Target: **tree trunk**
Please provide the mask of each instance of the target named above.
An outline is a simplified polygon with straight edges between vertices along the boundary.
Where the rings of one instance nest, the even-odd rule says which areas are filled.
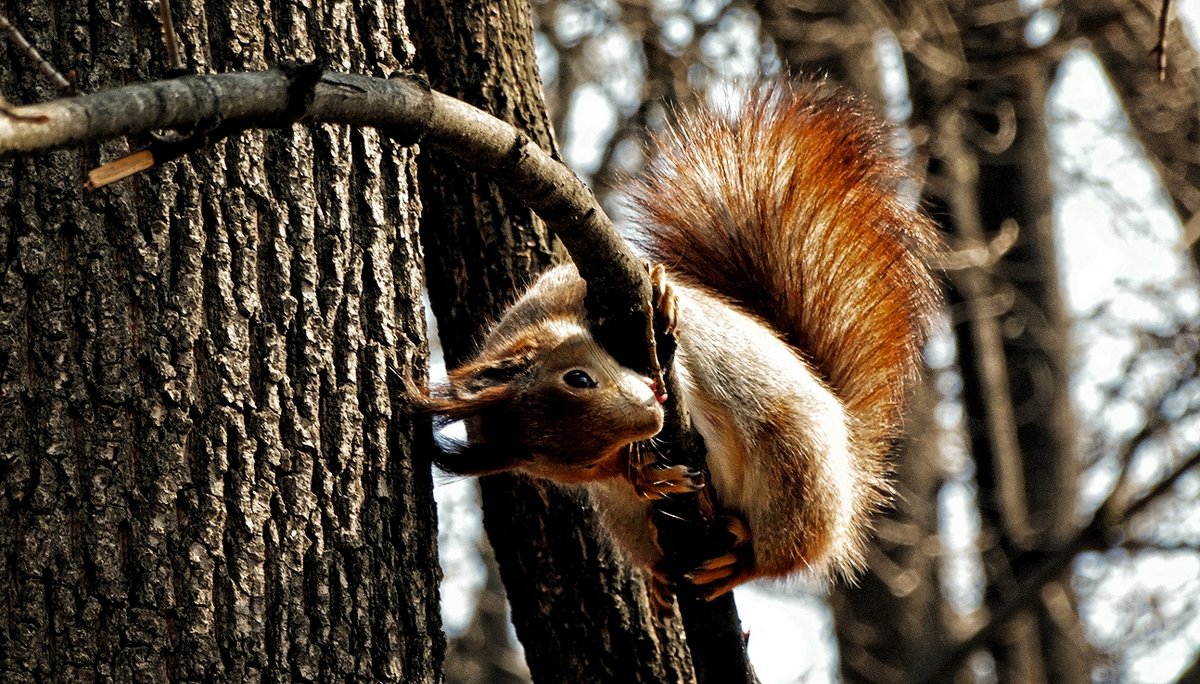
[[[939,581],[938,494],[943,481],[938,463],[938,430],[934,423],[935,395],[928,383],[918,388],[906,422],[907,437],[896,458],[895,484],[897,493],[891,509],[878,518],[865,572],[854,585],[838,586],[831,597],[843,681],[879,684],[908,682],[912,674],[921,671],[943,650],[949,639]]]
[[[915,59],[911,73],[916,116],[933,132],[930,183],[934,216],[945,216],[960,248],[979,250],[1004,230],[1017,229],[1016,244],[995,262],[964,268],[951,274],[956,289],[951,298],[961,367],[970,452],[974,458],[983,535],[995,541],[982,552],[987,573],[985,602],[993,607],[1014,589],[1011,579],[1066,540],[1074,530],[1079,470],[1075,425],[1069,399],[1068,317],[1061,299],[1055,263],[1045,108],[1051,65],[1043,53],[1025,51],[1023,15],[1015,2],[1006,4],[1003,21],[990,21],[967,11],[956,17],[961,43],[950,44],[941,54],[961,56],[962,64],[932,69]],[[1011,621],[1001,639],[989,644],[999,682],[1081,682],[1090,680],[1089,653],[1080,646],[1078,616],[1070,611],[1050,615],[1042,604]]]
[[[514,475],[483,478],[484,524],[495,552],[513,613],[513,620],[535,682],[606,681],[636,682],[685,681],[692,678],[691,666],[677,623],[664,627],[653,621],[641,576],[616,559],[598,532],[594,512],[578,494]],[[544,227],[521,202],[442,155],[428,154],[420,166],[425,204],[422,233],[429,256],[429,290],[448,364],[451,368],[475,350],[487,327],[554,258],[556,252]],[[555,149],[541,95],[528,6],[524,1],[449,3],[426,0],[411,6],[411,24],[432,86],[469,102],[517,126],[546,149]]]
[[[124,154],[133,143],[0,161],[0,544],[0,668],[3,681],[438,681],[444,644],[437,608],[436,529],[428,461],[414,453],[414,435],[397,380],[424,354],[413,165],[409,151],[381,140],[376,131],[313,127],[240,135],[93,194],[81,189],[84,170]],[[175,1],[172,8],[187,66],[206,72],[263,67],[284,58],[313,59],[343,70],[400,69],[409,59],[404,17],[392,6],[367,3],[310,11],[238,0]],[[155,3],[91,3],[80,0],[0,0],[0,9],[58,68],[75,72],[82,92],[164,74],[163,43]],[[52,96],[29,62],[6,43],[0,51],[0,93],[29,102]]]
[[[776,0],[756,0],[755,6],[763,21],[765,31],[774,41],[782,61],[791,74],[801,78],[829,78],[878,103],[881,108],[885,105],[881,77],[875,50],[875,35],[882,27],[876,17],[870,16],[869,3],[799,3]]]
[[[991,54],[995,45],[1023,45],[1022,26],[1009,27],[1013,33],[997,36],[1007,27],[967,30],[968,59],[979,63],[979,74],[991,67],[997,74],[970,84],[969,128],[974,131],[980,164],[977,190],[983,234],[991,238],[1009,223],[1019,231],[1015,245],[994,267],[996,302],[1008,302],[997,311],[1007,372],[1004,382],[1010,405],[1004,412],[1012,422],[998,427],[1015,438],[1016,453],[1007,451],[994,442],[995,434],[972,430],[982,525],[997,534],[997,546],[984,553],[990,601],[1000,601],[1011,592],[1010,579],[1068,540],[1078,526],[1076,514],[1080,468],[1076,426],[1069,395],[1070,365],[1069,320],[1059,286],[1053,232],[1053,200],[1046,123],[1046,100],[1053,66],[1037,56],[1017,61]],[[993,645],[1000,681],[1082,683],[1091,681],[1088,651],[1081,648],[1081,629],[1072,608],[1064,614],[1050,614],[1047,604],[1041,603],[1011,625],[1012,642]],[[974,357],[970,334],[960,334],[968,420],[979,420],[983,407],[975,400],[990,389],[976,386],[980,375],[972,371]],[[1069,595],[1069,584],[1058,584]]]
[[[485,568],[485,582],[479,592],[475,612],[470,623],[462,634],[449,641],[445,670],[447,684],[524,684],[529,681],[529,673],[521,652],[509,639],[510,625],[509,611],[502,582],[491,546],[481,536],[477,545],[480,559]]]

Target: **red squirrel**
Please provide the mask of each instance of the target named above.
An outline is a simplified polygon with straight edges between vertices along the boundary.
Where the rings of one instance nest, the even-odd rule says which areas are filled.
[[[728,514],[737,552],[712,559],[687,576],[713,597],[750,578],[783,576],[804,568],[826,575],[847,573],[862,565],[870,514],[887,499],[887,452],[898,433],[906,394],[919,372],[920,353],[940,296],[929,264],[939,245],[935,225],[899,193],[898,185],[907,178],[884,121],[854,99],[824,86],[771,84],[747,93],[731,113],[707,107],[684,113],[664,138],[632,196],[640,214],[638,239],[657,265],[651,270],[659,290],[676,317],[676,365],[682,397],[707,448],[707,463],[718,504]],[[450,473],[479,474],[510,470],[586,488],[616,544],[632,561],[651,569],[663,558],[650,519],[651,499],[694,487],[677,467],[648,485],[641,463],[645,445],[662,427],[663,415],[654,381],[618,364],[591,336],[583,307],[585,285],[571,264],[547,271],[502,317],[474,359],[450,373],[448,383],[420,401],[425,409],[450,420],[467,419],[470,443],[438,463]]]

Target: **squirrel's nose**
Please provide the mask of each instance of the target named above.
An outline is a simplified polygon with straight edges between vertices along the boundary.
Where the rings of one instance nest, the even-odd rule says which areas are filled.
[[[660,404],[664,404],[667,400],[668,396],[665,386],[660,387],[658,382],[655,380],[647,377],[643,377],[643,382],[644,380],[653,393],[656,401]]]

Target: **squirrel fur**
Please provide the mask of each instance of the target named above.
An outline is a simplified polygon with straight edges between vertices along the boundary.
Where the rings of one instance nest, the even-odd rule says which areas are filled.
[[[819,84],[792,86],[775,83],[751,90],[732,113],[706,108],[680,114],[633,192],[641,242],[673,300],[678,346],[675,361],[683,400],[707,447],[707,461],[719,506],[732,517],[739,552],[707,564],[689,577],[718,594],[747,579],[787,575],[801,569],[841,574],[860,566],[871,513],[887,499],[888,452],[899,431],[905,398],[920,369],[920,355],[939,296],[929,264],[939,245],[935,227],[897,188],[907,178],[884,121],[852,98]],[[634,561],[651,569],[662,558],[650,520],[652,498],[688,489],[687,476],[675,470],[649,488],[637,474],[640,446],[662,427],[662,410],[654,382],[616,363],[590,336],[583,304],[585,285],[571,264],[546,272],[503,317],[473,360],[451,372],[448,383],[423,400],[425,408],[450,420],[467,419],[470,443],[438,464],[452,473],[475,474],[512,470],[586,488],[618,546]]]

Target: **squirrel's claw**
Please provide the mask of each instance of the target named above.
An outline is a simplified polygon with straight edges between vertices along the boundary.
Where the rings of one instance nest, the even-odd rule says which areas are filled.
[[[752,576],[753,564],[753,551],[749,526],[740,515],[726,514],[714,521],[714,526],[721,527],[729,535],[728,552],[712,558],[702,563],[694,570],[686,574],[685,578],[698,588],[705,599],[710,601],[726,593]]]
[[[674,594],[671,583],[664,575],[660,575],[652,571],[648,577],[647,588],[651,606],[660,622],[672,616],[674,611]]]
[[[754,576],[753,569],[754,561],[749,527],[741,515],[725,514],[712,521],[714,535],[727,534],[728,538],[724,540],[716,540],[716,544],[725,545],[727,551],[702,562],[689,572],[682,573],[682,578],[695,587],[694,591],[705,600],[710,601],[728,592],[738,585]],[[678,587],[675,580],[680,577],[677,570],[663,558],[648,569],[652,592],[662,592],[669,597]],[[648,522],[651,538],[657,539],[657,526],[651,518]],[[656,601],[664,601],[664,605],[668,607],[663,595],[651,597]]]
[[[725,527],[725,531],[729,533],[732,538],[731,547],[735,549],[745,546],[749,543],[751,536],[750,530],[748,524],[741,516],[732,514],[727,514],[722,516],[719,520]]]
[[[640,478],[633,483],[638,494],[644,499],[652,501],[668,497],[675,494],[692,493],[704,487],[704,480],[701,473],[693,471],[682,465],[668,466],[664,467],[655,465],[639,470]]]
[[[709,586],[709,591],[702,596],[707,601],[712,601],[731,591],[738,585],[745,581],[744,577],[735,575],[713,584]]]
[[[656,618],[661,622],[674,615],[674,601],[675,585],[670,572],[664,567],[664,563],[661,559],[656,563],[645,568],[647,575],[647,593]],[[650,539],[657,539],[657,528],[652,517],[648,517],[647,522]]]
[[[677,318],[677,297],[671,284],[668,280],[664,265],[655,263],[645,262],[645,266],[650,276],[652,288],[652,302],[655,312],[655,329],[665,335],[672,335],[676,332]]]
[[[697,585],[708,584],[730,577],[734,572],[738,559],[737,555],[730,552],[704,562],[695,570],[685,575],[688,580]]]
[[[641,443],[635,443],[630,451],[627,472],[628,480],[640,498],[652,501],[662,499],[677,494],[692,493],[704,487],[704,479],[701,473],[691,470],[684,465],[664,466],[658,464],[654,454]]]

